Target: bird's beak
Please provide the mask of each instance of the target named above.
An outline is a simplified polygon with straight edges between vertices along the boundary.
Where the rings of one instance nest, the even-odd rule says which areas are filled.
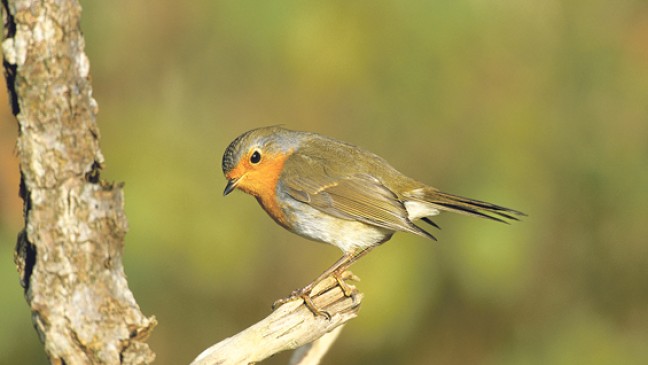
[[[224,197],[225,196],[232,192],[237,186],[240,180],[240,178],[235,178],[231,179],[228,179],[228,181],[223,193]]]

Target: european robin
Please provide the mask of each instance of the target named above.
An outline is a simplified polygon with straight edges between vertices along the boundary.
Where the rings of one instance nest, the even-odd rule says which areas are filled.
[[[524,213],[490,203],[441,192],[437,189],[400,173],[384,159],[357,146],[314,133],[289,130],[276,125],[252,130],[237,137],[225,150],[222,162],[222,169],[227,180],[224,196],[237,188],[255,197],[270,217],[287,230],[310,239],[334,245],[343,251],[343,256],[309,285],[293,293],[291,297],[301,297],[316,315],[319,311],[313,307],[308,294],[315,284],[333,274],[342,287],[341,274],[354,262],[374,248],[390,239],[395,232],[409,232],[436,241],[434,236],[412,222],[419,219],[438,228],[429,218],[445,211],[491,219],[497,221],[515,220]]]

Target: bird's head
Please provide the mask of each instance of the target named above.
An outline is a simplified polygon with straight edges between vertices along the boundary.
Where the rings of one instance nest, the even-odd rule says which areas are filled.
[[[265,193],[273,193],[285,161],[299,143],[296,132],[285,129],[278,126],[271,126],[252,130],[244,133],[231,142],[224,153],[222,161],[222,169],[225,176],[228,181],[224,191],[225,196],[237,188],[247,193],[258,197]]]

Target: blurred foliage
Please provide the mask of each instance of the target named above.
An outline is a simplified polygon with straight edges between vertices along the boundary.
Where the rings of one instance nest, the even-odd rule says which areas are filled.
[[[648,208],[648,4],[644,1],[479,1],[475,0],[331,2],[191,1],[116,1],[104,2],[83,1],[83,22],[106,159],[105,180],[126,182],[126,208],[130,226],[124,259],[131,287],[145,314],[157,316],[160,324],[149,341],[158,355],[157,364],[186,364],[205,347],[235,333],[268,314],[272,301],[307,283],[339,256],[337,249],[309,242],[276,226],[249,196],[239,193],[224,198],[220,160],[223,150],[235,136],[253,127],[282,123],[294,129],[315,131],[355,143],[383,156],[402,171],[446,191],[490,201],[528,212],[529,218],[509,226],[452,215],[439,216],[439,244],[401,233],[353,267],[366,296],[360,317],[348,325],[324,364],[640,364],[648,361]],[[0,127],[0,284],[3,290],[0,317],[0,364],[46,364],[11,262],[15,236],[22,226],[15,152],[16,126],[4,102]],[[288,353],[266,361],[269,365],[286,363]]]

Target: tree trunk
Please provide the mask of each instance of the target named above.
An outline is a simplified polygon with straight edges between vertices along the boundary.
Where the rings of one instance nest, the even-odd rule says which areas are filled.
[[[27,301],[31,308],[34,325],[52,364],[146,364],[152,362],[154,354],[144,342],[157,321],[142,314],[129,288],[123,271],[122,256],[127,223],[123,209],[123,193],[121,184],[110,184],[99,179],[103,158],[99,146],[99,130],[96,122],[97,104],[93,98],[89,77],[89,61],[84,52],[84,40],[80,30],[81,7],[75,0],[2,0],[2,13],[4,26],[3,61],[12,110],[20,126],[17,147],[22,173],[20,194],[24,201],[25,229],[19,234],[15,257]]]

